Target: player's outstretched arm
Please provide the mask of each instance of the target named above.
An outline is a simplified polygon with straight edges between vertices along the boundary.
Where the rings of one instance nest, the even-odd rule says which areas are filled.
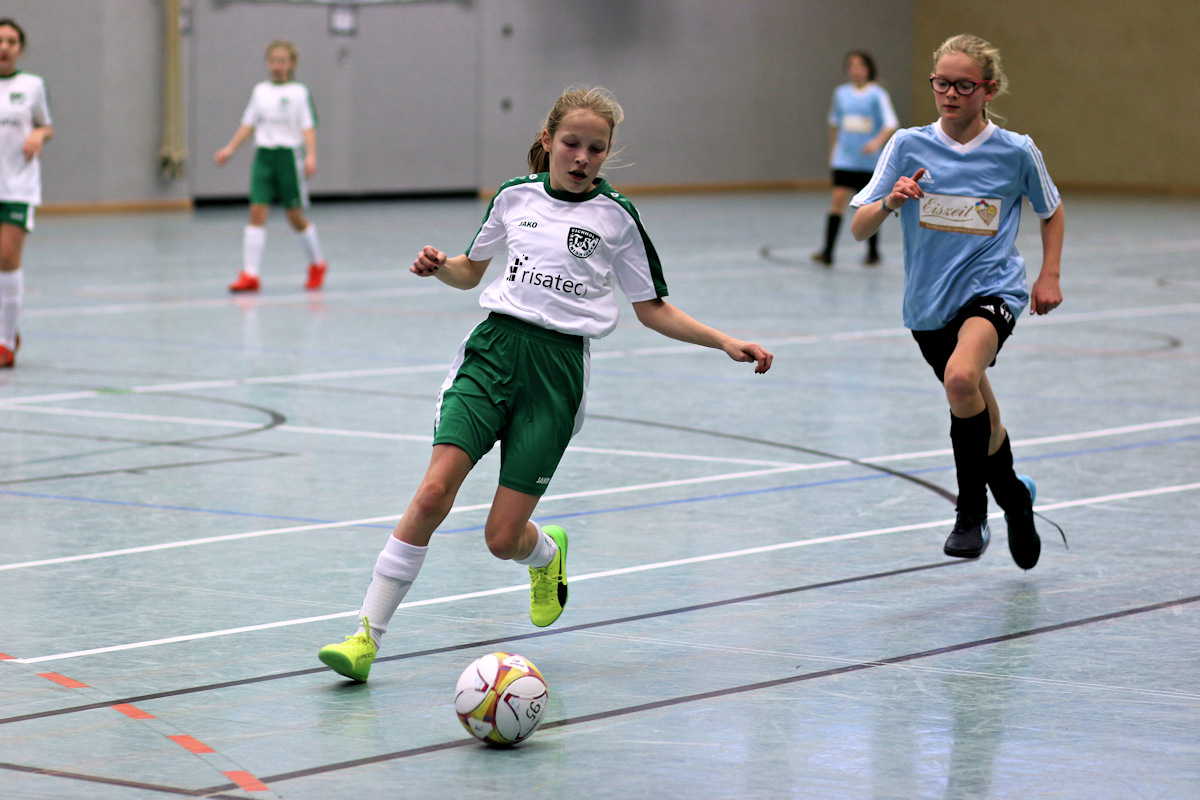
[[[255,130],[253,126],[241,125],[235,132],[229,143],[224,147],[218,150],[215,155],[215,160],[218,166],[224,166],[230,159],[236,150],[248,139],[252,136]]]
[[[490,259],[482,261],[471,261],[465,254],[449,258],[446,253],[431,246],[425,246],[414,261],[410,271],[421,277],[435,276],[444,283],[452,287],[466,290],[477,286],[490,263]]]
[[[640,301],[632,304],[640,322],[647,327],[670,338],[690,343],[722,350],[732,359],[739,362],[755,362],[755,373],[765,373],[771,366],[774,356],[760,345],[737,339],[699,322],[681,310],[659,298],[654,300]]]
[[[1041,270],[1031,290],[1030,308],[1033,314],[1046,314],[1061,304],[1063,299],[1059,281],[1061,256],[1065,227],[1065,212],[1061,203],[1051,216],[1041,222],[1041,235],[1043,247],[1043,261]]]

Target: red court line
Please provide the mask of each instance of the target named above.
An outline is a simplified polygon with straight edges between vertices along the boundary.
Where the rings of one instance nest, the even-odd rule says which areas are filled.
[[[184,734],[174,735],[166,737],[189,751],[196,754],[215,753],[214,749],[191,736]]]
[[[239,786],[243,791],[269,791],[269,788],[250,773],[246,771],[226,771],[223,774]]]
[[[46,673],[38,673],[39,676],[68,688],[89,688],[87,684],[75,680],[57,673],[51,672]]]
[[[15,660],[16,657],[2,653],[0,653],[0,661],[5,660]]]
[[[133,719],[139,720],[150,719],[155,719],[154,715],[150,714],[131,704],[125,703],[111,706],[113,709],[118,711]]]

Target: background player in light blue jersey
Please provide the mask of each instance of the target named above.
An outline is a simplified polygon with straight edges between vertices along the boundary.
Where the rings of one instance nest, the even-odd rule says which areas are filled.
[[[434,445],[427,470],[412,500],[377,559],[359,614],[360,629],[344,641],[321,648],[319,660],[341,675],[364,682],[392,616],[422,567],[432,535],[451,510],[456,494],[475,464],[499,441],[501,448],[499,483],[485,524],[484,538],[492,555],[527,566],[531,582],[530,619],[536,626],[547,627],[559,617],[567,600],[567,532],[555,525],[541,526],[530,520],[572,436],[582,424],[590,368],[589,341],[610,334],[618,320],[617,288],[628,298],[641,324],[671,338],[721,350],[735,361],[754,363],[757,374],[768,371],[773,356],[760,345],[743,341],[701,323],[664,299],[668,292],[659,260],[632,203],[599,177],[623,111],[605,89],[569,89],[555,103],[527,156],[532,174],[510,180],[495,195],[467,252],[453,257],[432,246],[423,247],[410,271],[465,291],[477,287],[495,255],[508,259],[479,298],[481,306],[492,313],[465,338],[436,403]]]
[[[876,66],[869,52],[852,51],[845,58],[845,71],[849,81],[838,86],[834,91],[829,118],[831,148],[832,198],[826,220],[824,245],[821,250],[813,254],[813,260],[828,266],[834,263],[834,249],[846,207],[853,194],[866,186],[877,163],[880,150],[899,125],[888,93],[876,83]],[[877,233],[869,238],[866,263],[872,265],[880,262]]]
[[[1059,275],[1065,220],[1061,199],[1031,138],[998,128],[988,117],[988,103],[1007,88],[998,50],[987,42],[969,34],[950,38],[934,52],[934,70],[930,80],[940,119],[931,125],[899,131],[885,148],[871,182],[850,202],[857,210],[850,229],[857,240],[872,236],[892,213],[902,218],[905,260],[904,320],[945,389],[951,412],[951,438],[958,480],[957,521],[943,548],[947,555],[966,558],[980,557],[988,545],[987,487],[1006,514],[1010,554],[1021,568],[1035,567],[1041,551],[1031,508],[1037,492],[1031,477],[1015,475],[1009,441],[987,373],[1027,302],[1033,314],[1047,314],[1062,302]],[[1027,290],[1025,263],[1015,246],[1023,197],[1041,220],[1042,267],[1031,291]]]

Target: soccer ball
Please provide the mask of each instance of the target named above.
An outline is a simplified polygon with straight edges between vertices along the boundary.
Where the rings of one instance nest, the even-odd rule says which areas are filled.
[[[519,655],[497,652],[481,657],[470,664],[461,675],[456,685],[455,710],[463,726],[478,739],[495,744],[513,745],[529,737],[539,726],[548,703],[548,688],[540,672],[533,663]]]

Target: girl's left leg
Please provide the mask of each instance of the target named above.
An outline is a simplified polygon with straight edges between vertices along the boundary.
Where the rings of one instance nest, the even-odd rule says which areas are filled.
[[[23,303],[24,284],[21,263],[26,230],[18,225],[0,224],[0,368],[14,367],[17,347],[19,319]]]
[[[967,558],[979,557],[987,547],[990,533],[987,524],[987,463],[992,431],[988,405],[983,392],[986,368],[995,358],[999,344],[999,337],[995,328],[988,319],[972,316],[964,322],[959,332],[957,345],[946,366],[943,384],[951,411],[951,437],[958,483],[957,522],[945,545],[944,552],[948,555]]]
[[[1017,565],[1026,570],[1033,568],[1039,560],[1041,546],[1033,515],[1033,504],[1036,488],[1032,478],[1028,476],[1019,476],[1015,473],[1009,438],[1006,430],[1000,422],[997,403],[986,374],[981,382],[981,390],[990,413],[992,429],[986,468],[986,481],[998,505],[1004,510],[1008,531],[1008,541],[1010,552]]]
[[[309,290],[316,290],[322,287],[327,265],[323,256],[315,225],[308,220],[301,207],[288,209],[286,213],[290,223],[301,239],[301,244],[307,257],[309,266],[305,288]]]
[[[497,558],[508,559],[529,568],[531,583],[530,616],[533,623],[541,628],[550,625],[561,615],[568,596],[565,562],[567,551],[567,539],[565,531],[559,526],[548,525],[543,528],[530,519],[541,497],[501,486],[497,489],[485,528],[485,536],[489,549]]]

